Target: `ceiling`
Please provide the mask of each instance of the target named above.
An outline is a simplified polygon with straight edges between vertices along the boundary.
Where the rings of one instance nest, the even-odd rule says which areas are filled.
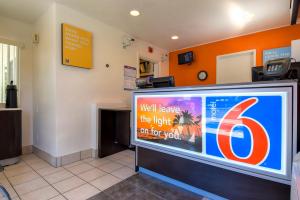
[[[55,0],[57,2],[72,8],[92,17],[96,18],[105,23],[119,28],[134,37],[142,39],[163,48],[170,50],[174,50],[199,44],[206,43],[236,36],[287,25],[289,25],[290,19],[290,0]],[[37,17],[41,15],[54,0],[4,0],[0,0],[0,15],[23,21],[29,23],[33,23]],[[130,16],[129,11],[133,9],[139,10],[141,15],[137,17]],[[179,35],[179,40],[171,40],[171,35]]]
[[[48,9],[48,8],[53,2],[53,0],[0,0],[0,16],[2,16],[10,18],[28,23],[33,23],[44,11]]]

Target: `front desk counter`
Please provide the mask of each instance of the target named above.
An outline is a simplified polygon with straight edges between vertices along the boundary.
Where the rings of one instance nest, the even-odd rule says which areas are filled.
[[[181,185],[214,198],[219,197],[230,199],[260,199],[264,200],[290,199],[290,191],[292,160],[299,148],[299,143],[297,137],[297,126],[298,120],[297,115],[299,111],[298,100],[298,81],[289,81],[263,82],[225,85],[219,85],[192,87],[183,87],[141,90],[134,91],[133,95],[132,130],[132,142],[136,147],[136,169],[142,172],[157,175],[172,180]]]

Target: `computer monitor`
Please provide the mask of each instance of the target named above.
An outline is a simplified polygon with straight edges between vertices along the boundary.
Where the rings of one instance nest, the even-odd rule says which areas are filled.
[[[252,82],[262,81],[263,79],[263,75],[264,75],[263,71],[263,67],[261,66],[257,66],[259,67],[252,67]]]
[[[174,87],[175,85],[175,80],[173,76],[169,76],[165,77],[153,78],[152,83],[154,88],[169,87]]]
[[[178,64],[181,65],[185,64],[189,64],[193,62],[193,59],[194,55],[192,51],[188,51],[190,52],[186,52],[184,53],[178,54]]]

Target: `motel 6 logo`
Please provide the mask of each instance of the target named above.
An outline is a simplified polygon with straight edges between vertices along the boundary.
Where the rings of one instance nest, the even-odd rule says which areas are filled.
[[[279,170],[283,167],[281,165],[282,121],[282,96],[276,96],[215,96],[206,98],[206,154],[211,156],[218,157],[222,159],[235,161],[246,164],[259,166],[272,169]]]

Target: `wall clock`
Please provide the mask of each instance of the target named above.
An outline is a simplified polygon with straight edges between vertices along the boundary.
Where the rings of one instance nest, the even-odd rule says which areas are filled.
[[[207,79],[208,75],[209,74],[205,71],[202,71],[198,72],[197,76],[198,80],[199,80],[203,81]]]

